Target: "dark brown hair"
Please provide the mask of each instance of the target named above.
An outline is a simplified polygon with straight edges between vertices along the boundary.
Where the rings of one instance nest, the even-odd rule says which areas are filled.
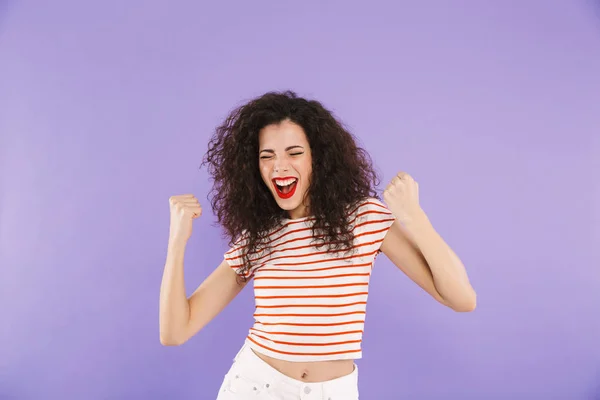
[[[259,169],[259,132],[265,126],[287,120],[297,124],[303,128],[312,152],[312,177],[307,193],[311,215],[314,219],[312,230],[317,246],[327,244],[330,251],[352,250],[354,236],[348,218],[349,208],[368,197],[378,197],[374,189],[379,183],[379,178],[366,151],[358,146],[355,137],[318,101],[301,98],[291,91],[266,93],[233,110],[216,130],[210,141],[202,165],[207,165],[214,184],[209,196],[210,201],[218,221],[224,229],[231,247],[243,236],[247,244],[241,276],[251,268],[251,256],[265,250],[269,232],[280,225],[283,219],[288,217],[287,213],[278,206],[272,194],[262,180]]]

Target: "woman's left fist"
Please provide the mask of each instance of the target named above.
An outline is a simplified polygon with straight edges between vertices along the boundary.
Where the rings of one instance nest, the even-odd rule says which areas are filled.
[[[422,212],[419,202],[419,189],[418,184],[408,173],[400,172],[391,181],[383,192],[383,198],[390,210],[400,221],[405,222],[409,221]]]

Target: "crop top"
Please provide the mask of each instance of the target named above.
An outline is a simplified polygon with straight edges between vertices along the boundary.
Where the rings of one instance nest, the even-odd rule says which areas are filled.
[[[253,280],[255,301],[254,323],[246,339],[247,344],[258,352],[277,359],[307,362],[346,359],[357,359],[362,357],[361,345],[366,312],[369,282],[373,264],[385,236],[395,219],[387,207],[376,198],[368,198],[351,209],[349,221],[355,237],[353,252],[347,253],[343,250],[336,254],[329,252],[326,246],[318,248],[312,243],[311,218],[287,219],[269,234],[269,250],[253,261],[253,266],[246,276]],[[223,256],[236,273],[242,265],[242,251],[245,243],[240,239]]]

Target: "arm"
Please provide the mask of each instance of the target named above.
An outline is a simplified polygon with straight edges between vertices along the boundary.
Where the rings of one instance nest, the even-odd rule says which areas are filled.
[[[161,344],[170,346],[183,344],[202,329],[230,303],[244,287],[245,283],[240,284],[237,280],[237,275],[225,260],[204,280],[189,298],[186,297],[184,279],[184,265],[185,242],[174,241],[169,244],[168,254],[163,275],[160,293],[160,338]]]
[[[476,295],[474,290],[471,286],[463,264],[455,253],[444,241],[429,222],[424,212],[420,217],[406,223],[404,227],[397,221],[393,223],[381,246],[382,252],[402,271],[413,281],[439,302],[458,312],[468,312],[474,310],[476,306]]]
[[[470,283],[463,264],[455,253],[445,242],[432,226],[427,216],[420,206],[418,184],[409,174],[401,172],[393,179],[384,192],[384,197],[392,214],[396,217],[396,221],[392,226],[382,245],[382,250],[394,264],[436,299],[454,310],[465,312],[474,310],[476,306],[476,294]]]

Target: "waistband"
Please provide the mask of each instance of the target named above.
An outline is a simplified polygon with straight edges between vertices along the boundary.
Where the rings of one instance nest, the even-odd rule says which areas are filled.
[[[235,357],[233,362],[240,364],[251,366],[252,372],[268,379],[274,380],[302,390],[306,387],[325,389],[334,391],[343,390],[350,388],[357,388],[358,384],[358,366],[354,363],[354,369],[351,373],[341,377],[326,381],[320,382],[312,382],[308,383],[295,379],[284,374],[279,371],[260,358],[253,350],[250,342],[246,341]]]

